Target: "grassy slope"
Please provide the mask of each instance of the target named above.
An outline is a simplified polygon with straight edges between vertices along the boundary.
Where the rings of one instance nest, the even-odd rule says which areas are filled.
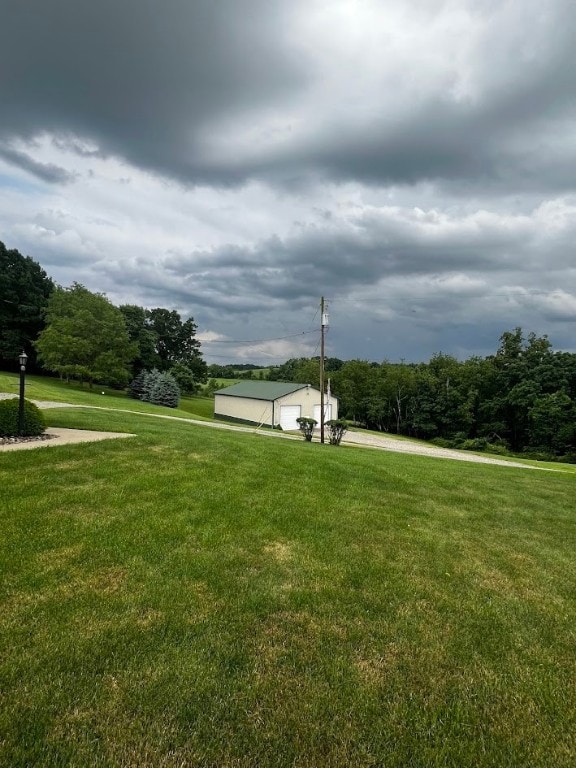
[[[129,398],[125,392],[100,385],[94,385],[92,390],[75,382],[69,384],[54,378],[35,376],[26,376],[25,396],[30,399],[123,409],[147,413],[177,416],[187,418],[212,419],[214,407],[213,398],[197,397],[191,397],[181,398],[179,409],[169,409]],[[15,374],[0,373],[0,392],[13,393],[17,396],[19,389],[19,379]]]
[[[52,377],[28,376],[26,380],[26,397],[34,399],[130,410],[150,414],[207,420],[213,420],[214,406],[213,397],[191,397],[181,398],[179,409],[172,409],[156,406],[129,398],[125,392],[97,385],[91,390],[76,383],[68,384]],[[525,464],[548,468],[560,471],[576,473],[576,465],[560,464],[556,462],[540,462],[514,457],[504,457],[497,455],[498,460],[520,461]],[[18,393],[18,375],[0,372],[0,392]],[[427,441],[386,433],[386,437],[401,442],[410,442],[426,445],[431,445]],[[354,429],[356,431],[381,436],[382,432]],[[487,456],[491,455],[484,452],[478,455]]]
[[[0,764],[14,766],[544,766],[567,767],[576,764],[576,707],[574,633],[576,622],[576,536],[573,476],[446,461],[242,435],[116,413],[53,410],[48,416],[55,425],[137,432],[135,439],[0,455],[1,590]]]

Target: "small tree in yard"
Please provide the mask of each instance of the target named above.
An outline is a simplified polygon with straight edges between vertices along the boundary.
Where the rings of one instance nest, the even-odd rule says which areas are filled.
[[[168,407],[177,408],[179,403],[180,395],[180,391],[177,382],[171,374],[167,373],[161,373],[158,378],[151,393],[150,402],[154,404]]]
[[[347,422],[341,418],[336,420],[328,420],[325,424],[329,431],[329,443],[332,445],[340,445],[342,438],[347,430]]]
[[[210,378],[205,388],[205,394],[209,396],[214,394],[217,391],[226,387],[227,384],[219,382],[214,378]]]
[[[317,421],[315,419],[306,417],[300,417],[296,419],[296,420],[303,435],[306,441],[312,441],[312,438],[315,426],[317,425]]]
[[[143,379],[140,398],[144,401],[151,402],[152,392],[161,374],[157,369],[153,369],[153,370],[145,372]]]
[[[188,367],[182,363],[176,363],[170,371],[170,373],[176,381],[179,387],[181,392],[190,395],[197,393],[198,387],[195,381],[193,371]]]
[[[145,392],[145,385],[146,377],[149,373],[146,371],[141,371],[132,381],[129,385],[129,396],[134,399],[142,399]]]

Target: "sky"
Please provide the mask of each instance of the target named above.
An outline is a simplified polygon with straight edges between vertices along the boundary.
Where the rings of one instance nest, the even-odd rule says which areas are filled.
[[[199,0],[0,0],[0,241],[37,261],[60,286],[79,282],[119,304],[165,307],[194,318],[207,362],[277,364],[290,357],[319,354],[320,296],[327,297],[329,312],[326,354],[346,359],[425,361],[440,352],[462,358],[495,353],[502,333],[516,327],[549,337],[555,349],[576,350],[576,8],[571,0]]]

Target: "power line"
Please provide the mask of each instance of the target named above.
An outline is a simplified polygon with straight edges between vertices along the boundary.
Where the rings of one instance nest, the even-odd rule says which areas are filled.
[[[212,354],[208,352],[205,357],[210,359],[214,358],[218,359],[222,359],[230,361],[230,358],[233,357],[233,352],[228,355],[218,355]],[[287,358],[285,354],[284,356],[278,357],[265,358],[268,362],[274,361],[278,361],[285,362]],[[237,359],[236,363],[230,362],[232,366],[236,364],[242,364],[242,358],[239,362]],[[262,367],[266,367],[266,365],[262,365]],[[257,354],[255,357],[259,357]]]
[[[316,329],[303,331],[285,336],[261,339],[243,340],[203,340],[199,339],[201,344],[212,344],[216,343],[221,344],[253,344],[299,337],[308,334],[317,333]]]

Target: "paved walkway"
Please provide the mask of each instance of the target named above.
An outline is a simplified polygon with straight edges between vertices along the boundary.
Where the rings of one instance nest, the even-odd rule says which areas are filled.
[[[393,438],[385,435],[377,435],[363,432],[349,431],[343,438],[343,444],[380,450],[476,463],[496,465],[526,469],[537,469],[551,471],[561,471],[499,459],[467,452],[442,448],[413,441]],[[229,424],[160,414],[153,414],[127,409],[110,408],[102,406],[79,405],[60,402],[32,400],[40,408],[84,408],[133,414],[137,415],[183,422],[209,428],[255,434],[274,438],[300,440],[300,436],[267,429],[260,429]],[[82,430],[57,430],[53,428],[50,432],[58,431],[63,433],[54,439],[29,443],[22,443],[0,446],[0,450],[39,447],[85,441],[131,436],[123,433],[107,433]],[[74,440],[74,433],[81,433],[94,436]],[[16,395],[0,393],[0,399],[11,398]]]
[[[100,441],[109,439],[128,438],[136,435],[129,433],[106,432],[87,430],[60,428],[53,427],[46,430],[45,435],[49,439],[32,440],[23,442],[0,444],[0,451],[7,451],[22,450],[81,443]]]

